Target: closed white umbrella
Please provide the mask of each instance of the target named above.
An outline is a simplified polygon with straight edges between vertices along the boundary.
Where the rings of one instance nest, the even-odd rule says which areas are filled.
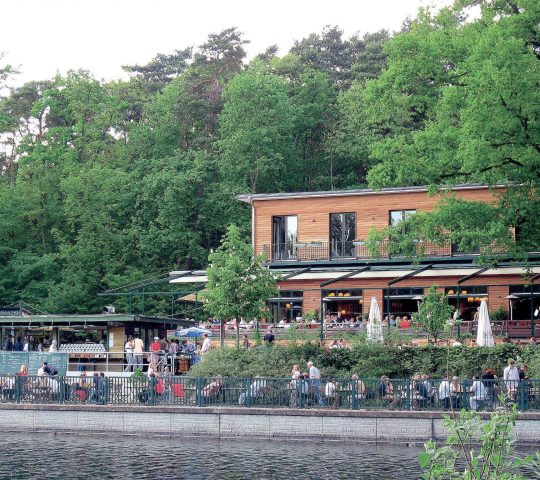
[[[379,306],[376,298],[372,296],[369,313],[367,328],[367,337],[369,341],[378,342],[383,342],[383,333],[382,329],[381,316]]]
[[[478,319],[477,340],[477,345],[482,346],[494,346],[495,344],[490,322],[489,317],[488,309],[486,300],[482,300],[481,302],[479,314]]]

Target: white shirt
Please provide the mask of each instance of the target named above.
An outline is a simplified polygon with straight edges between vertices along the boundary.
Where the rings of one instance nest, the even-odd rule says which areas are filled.
[[[503,379],[507,382],[507,386],[516,388],[519,381],[519,371],[516,366],[512,366],[508,365],[504,370]]]
[[[58,393],[59,389],[59,385],[57,381],[54,379],[49,379],[48,383],[51,393]]]
[[[451,389],[449,380],[445,379],[446,380],[443,380],[439,386],[438,393],[440,401],[441,400],[443,400],[449,397]]]
[[[131,353],[133,350],[132,345],[133,344],[129,341],[125,343],[125,350],[127,353]]]
[[[143,352],[144,345],[143,341],[139,338],[136,338],[134,341],[134,345],[133,352],[137,354],[142,354]]]
[[[336,385],[332,382],[328,382],[325,387],[325,394],[327,397],[331,397],[335,396],[336,389]]]
[[[311,366],[309,370],[309,373],[310,379],[320,379],[320,373],[318,369],[314,366]]]
[[[201,352],[203,354],[210,350],[211,346],[211,341],[209,338],[205,338],[202,345]]]
[[[484,387],[483,383],[479,380],[475,380],[472,385],[471,389],[472,397],[476,400],[484,400],[486,395],[485,387]]]

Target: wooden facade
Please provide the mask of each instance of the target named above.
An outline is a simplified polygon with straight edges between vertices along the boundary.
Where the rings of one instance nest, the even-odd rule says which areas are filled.
[[[352,193],[343,192],[323,192],[319,196],[311,193],[304,196],[302,194],[277,196],[253,195],[251,202],[253,209],[253,244],[256,254],[262,254],[263,246],[272,244],[272,217],[277,216],[296,215],[298,220],[298,242],[329,241],[329,219],[331,213],[356,213],[356,238],[366,238],[371,227],[382,228],[389,226],[389,215],[391,211],[413,209],[420,211],[431,211],[442,198],[449,195],[468,200],[493,203],[504,190],[500,188],[491,189],[479,186],[457,188],[449,192],[442,192],[432,196],[424,189],[388,189],[379,191],[365,190]]]
[[[443,255],[438,247],[426,251],[423,258],[363,258],[353,254],[350,258],[301,255],[301,246],[308,244],[324,244],[323,249],[328,249],[331,234],[330,215],[337,213],[355,213],[355,244],[361,244],[363,239],[367,239],[370,228],[382,229],[389,225],[391,212],[400,210],[431,211],[445,197],[451,195],[470,201],[494,203],[504,191],[503,187],[490,188],[480,185],[464,185],[431,196],[426,189],[420,187],[385,189],[379,191],[367,190],[250,195],[239,197],[252,205],[253,246],[256,254],[272,252],[274,217],[296,216],[296,234],[294,255],[278,259],[269,255],[268,267],[288,278],[279,282],[279,288],[287,298],[287,292],[302,292],[302,312],[321,310],[326,314],[330,304],[342,302],[347,298],[324,299],[325,292],[332,290],[352,296],[362,306],[357,311],[366,314],[371,297],[375,297],[385,314],[392,313],[392,291],[411,289],[411,295],[400,295],[406,297],[410,307],[413,299],[433,285],[444,291],[457,290],[458,283],[463,296],[451,299],[464,311],[463,302],[469,302],[473,308],[481,298],[487,298],[489,308],[492,312],[499,309],[510,310],[510,296],[513,286],[518,288],[540,273],[540,262],[532,263],[526,267],[510,262],[503,262],[494,269],[483,271],[475,263],[477,255],[446,251]],[[521,292],[519,302],[527,301],[529,306],[519,310],[525,319],[533,321],[532,313],[540,304],[540,292],[531,293],[530,299]],[[475,296],[467,294],[467,289],[482,293]],[[396,282],[405,273],[412,273],[409,277]],[[367,270],[359,274],[352,274],[367,266]],[[417,270],[423,266],[430,266],[423,272]],[[342,276],[348,277],[337,281],[333,280]],[[287,308],[291,308],[289,301],[285,300]],[[278,309],[284,307],[279,301]]]

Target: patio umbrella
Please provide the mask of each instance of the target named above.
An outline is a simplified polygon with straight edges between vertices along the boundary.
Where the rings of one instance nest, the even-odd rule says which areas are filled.
[[[383,342],[383,333],[382,329],[381,316],[379,306],[376,298],[372,297],[370,306],[369,313],[367,328],[367,335],[369,341],[378,342]]]
[[[476,341],[478,346],[494,346],[495,344],[491,327],[489,317],[488,309],[486,300],[482,300],[480,307],[479,315],[478,320],[477,339]]]
[[[180,329],[182,330],[177,330],[175,336],[180,337],[199,337],[203,336],[204,333],[208,334],[208,336],[212,336],[212,331],[197,327],[188,327],[190,328]]]

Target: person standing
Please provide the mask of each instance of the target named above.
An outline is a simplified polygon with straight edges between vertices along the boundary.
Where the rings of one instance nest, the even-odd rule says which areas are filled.
[[[133,342],[133,354],[134,364],[135,368],[139,368],[142,372],[143,366],[143,359],[144,343],[137,334]]]
[[[22,352],[24,347],[21,337],[17,337],[16,341],[14,345],[14,351]]]
[[[158,336],[154,337],[154,341],[150,344],[150,361],[151,363],[155,363],[157,365],[159,362],[159,354],[161,350],[161,344],[159,340]]]
[[[125,344],[126,363],[125,372],[132,372],[133,370],[134,363],[133,346],[133,337],[129,336]]]
[[[321,378],[319,369],[315,367],[312,361],[308,361],[307,365],[309,369],[309,374],[310,384],[311,390],[314,396],[314,400],[318,403],[319,407],[324,405],[320,390],[321,382]]]
[[[494,370],[487,368],[481,377],[482,382],[485,388],[485,395],[487,407],[488,409],[492,409],[494,404],[495,398],[495,383],[496,378]]]
[[[508,366],[504,370],[503,377],[508,394],[509,399],[516,402],[517,396],[517,392],[519,384],[520,378],[519,371],[517,367],[515,367],[515,362],[513,359],[509,359]]]
[[[9,335],[6,340],[4,344],[4,350],[7,351],[13,351],[14,348],[13,335]]]
[[[211,348],[211,342],[209,337],[207,333],[204,333],[203,336],[203,343],[201,349],[201,355],[205,355]]]

